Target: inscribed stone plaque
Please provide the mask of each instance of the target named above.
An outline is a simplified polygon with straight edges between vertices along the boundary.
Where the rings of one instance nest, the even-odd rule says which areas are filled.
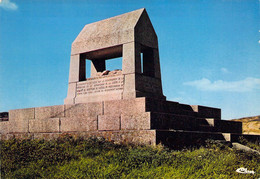
[[[119,75],[121,76],[104,77],[98,78],[89,78],[85,81],[79,82],[77,84],[77,96],[94,94],[98,93],[102,93],[118,91],[118,92],[123,91],[123,75]]]

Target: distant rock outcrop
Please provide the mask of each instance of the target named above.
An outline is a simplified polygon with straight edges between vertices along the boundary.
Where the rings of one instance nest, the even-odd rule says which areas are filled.
[[[247,117],[242,118],[238,119],[234,119],[231,121],[238,121],[243,123],[243,133],[246,134],[260,134],[260,114],[259,116]]]
[[[0,115],[0,121],[8,121],[8,112],[1,112]]]

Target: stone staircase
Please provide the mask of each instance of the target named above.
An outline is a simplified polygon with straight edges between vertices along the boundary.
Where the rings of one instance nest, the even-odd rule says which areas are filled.
[[[173,147],[178,147],[197,144],[200,145],[208,139],[218,140],[223,141],[238,141],[239,136],[243,136],[252,140],[259,140],[260,138],[252,135],[250,136],[242,135],[242,123],[238,122],[231,121],[221,120],[221,109],[199,106],[182,104],[175,102],[166,101],[162,101],[147,99],[146,101],[146,110],[151,112],[151,129],[156,129],[156,139],[157,143],[162,143],[168,146]]]

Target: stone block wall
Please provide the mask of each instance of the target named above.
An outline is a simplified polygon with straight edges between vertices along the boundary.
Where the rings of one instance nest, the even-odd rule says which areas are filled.
[[[32,108],[11,110],[9,112],[9,121],[4,121],[0,122],[0,133],[7,136],[13,135],[20,136],[39,136],[45,136],[45,134],[49,133],[54,135],[55,134],[79,132],[108,131],[119,131],[123,129],[127,129],[127,127],[121,127],[124,126],[130,126],[126,123],[128,122],[127,118],[125,114],[136,114],[135,116],[139,116],[138,114],[145,113],[145,98],[139,98],[139,99],[97,102],[88,103],[69,105],[62,105]],[[143,127],[136,127],[132,129],[140,129]],[[48,139],[49,137],[52,135],[48,135]],[[138,125],[136,121],[136,126]],[[122,119],[124,120],[122,123]]]
[[[201,106],[193,106],[167,101],[151,99],[142,97],[142,98],[119,100],[96,102],[68,105],[61,105],[23,109],[9,110],[9,121],[4,121],[0,122],[0,131],[2,139],[7,139],[12,137],[23,138],[38,138],[53,139],[65,133],[69,133],[73,135],[86,137],[89,136],[101,136],[111,140],[135,143],[133,141],[154,144],[159,141],[169,140],[164,138],[160,135],[180,131],[188,131],[195,136],[200,136],[203,134],[197,134],[196,131],[204,132],[206,136],[215,136],[207,133],[226,133],[225,136],[231,132],[241,136],[242,130],[242,124],[239,122],[224,121],[219,119],[221,114],[220,109],[212,108]],[[181,136],[186,138],[189,133],[174,135]],[[167,132],[158,132],[160,131],[169,131]]]

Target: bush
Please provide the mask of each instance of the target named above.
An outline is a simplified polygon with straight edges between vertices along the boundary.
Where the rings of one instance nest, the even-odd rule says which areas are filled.
[[[260,159],[257,155],[245,153],[233,150],[226,145],[215,141],[207,141],[207,146],[196,149],[187,149],[179,151],[169,150],[161,145],[153,146],[145,146],[121,145],[108,142],[102,138],[90,138],[86,140],[66,135],[56,140],[47,141],[41,140],[18,140],[14,139],[5,141],[1,141],[1,160],[2,164],[1,169],[3,178],[241,178],[245,177],[250,178],[260,178]],[[256,175],[248,174],[240,174],[234,171],[241,167],[255,171]],[[247,143],[249,146],[254,144]]]

